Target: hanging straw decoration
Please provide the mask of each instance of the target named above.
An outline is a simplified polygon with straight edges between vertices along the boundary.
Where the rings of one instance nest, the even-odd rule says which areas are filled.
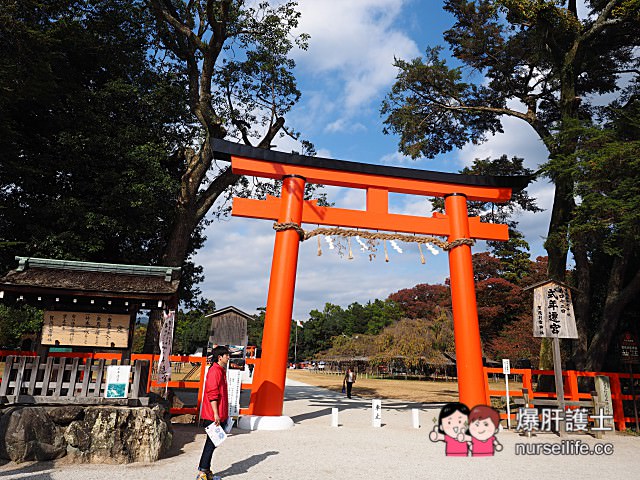
[[[322,256],[322,251],[321,247],[320,236],[317,236],[317,256]]]
[[[348,238],[348,258],[353,259],[350,237],[355,237],[363,252],[368,252],[370,262],[376,257],[378,241],[383,241],[385,257],[385,262],[390,262],[386,242],[390,241],[393,248],[399,253],[404,253],[397,242],[418,243],[422,265],[426,263],[422,249],[423,244],[434,256],[440,253],[433,245],[437,246],[447,252],[461,245],[471,246],[475,244],[475,240],[468,238],[462,238],[449,242],[433,236],[421,236],[396,233],[391,233],[372,232],[353,229],[345,229],[337,227],[325,228],[317,228],[311,231],[304,231],[299,224],[291,222],[281,223],[275,222],[272,227],[277,231],[292,229],[298,233],[301,242],[315,236],[324,236],[330,250],[336,249],[341,257],[345,252],[344,244],[340,242],[340,238]],[[318,239],[318,256],[322,255],[320,243]],[[334,243],[333,236],[339,237],[336,245]]]

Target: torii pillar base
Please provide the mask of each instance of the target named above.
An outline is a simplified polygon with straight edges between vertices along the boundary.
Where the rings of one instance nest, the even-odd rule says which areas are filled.
[[[249,415],[244,415],[238,418],[238,428],[242,430],[246,430],[250,431],[259,430],[273,431],[280,430],[288,430],[294,426],[293,420],[287,416],[271,416]]]

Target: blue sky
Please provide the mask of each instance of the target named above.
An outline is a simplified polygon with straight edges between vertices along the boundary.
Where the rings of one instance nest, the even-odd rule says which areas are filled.
[[[408,60],[422,54],[427,46],[444,45],[442,33],[453,24],[453,17],[442,10],[442,2],[413,0],[298,0],[302,15],[300,30],[311,35],[309,50],[295,52],[296,73],[302,95],[301,101],[287,118],[287,123],[314,144],[320,156],[351,161],[451,172],[456,172],[477,158],[497,157],[503,154],[525,158],[525,165],[533,169],[546,160],[547,151],[529,126],[518,120],[503,119],[504,134],[497,135],[480,145],[469,145],[435,159],[410,160],[397,152],[397,137],[382,134],[381,102],[395,80],[394,57]],[[294,319],[306,320],[311,309],[322,309],[326,301],[344,306],[357,301],[363,303],[421,283],[442,283],[449,275],[447,255],[443,252],[436,256],[426,252],[427,262],[422,266],[416,244],[401,244],[403,255],[389,248],[390,262],[386,264],[381,253],[372,261],[354,248],[355,259],[341,258],[323,242],[323,256],[317,257],[315,240],[301,243],[294,308]],[[231,218],[213,223],[207,230],[207,242],[195,259],[203,266],[206,279],[200,286],[205,297],[215,300],[218,308],[233,305],[249,313],[266,304],[274,236],[270,221]],[[532,258],[545,254],[542,245],[548,224],[553,188],[545,179],[531,185],[529,191],[545,212],[519,215],[520,227],[531,247]],[[426,198],[391,194],[390,212],[431,216],[430,205]],[[326,187],[329,198],[337,207],[364,209],[364,191]],[[288,151],[298,148],[290,139],[277,141],[277,150]],[[477,244],[472,252],[484,251],[483,244]],[[308,230],[315,226],[302,225]]]

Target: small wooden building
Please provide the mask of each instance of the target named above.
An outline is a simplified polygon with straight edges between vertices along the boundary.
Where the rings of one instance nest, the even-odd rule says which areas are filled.
[[[38,343],[37,353],[45,356],[51,348],[67,347],[76,352],[98,352],[118,351],[129,357],[131,350],[137,312],[141,309],[151,310],[177,307],[180,276],[180,268],[159,266],[142,266],[45,259],[29,257],[17,257],[18,267],[0,278],[0,301],[9,305],[24,303],[39,307],[45,311],[44,324]]]
[[[216,345],[226,345],[247,346],[248,341],[247,324],[248,320],[253,320],[252,316],[232,306],[228,306],[205,316],[207,318],[211,318],[211,323],[209,343],[209,347]]]

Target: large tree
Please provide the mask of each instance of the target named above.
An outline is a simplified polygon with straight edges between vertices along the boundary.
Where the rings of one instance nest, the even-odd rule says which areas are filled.
[[[181,166],[181,177],[171,228],[162,255],[162,264],[181,267],[188,258],[195,234],[201,231],[214,204],[220,199],[216,214],[229,212],[221,199],[231,197],[235,187],[240,196],[250,194],[255,184],[234,174],[228,163],[215,161],[211,142],[216,139],[235,139],[249,145],[270,149],[279,136],[288,135],[298,140],[299,134],[285,126],[285,115],[300,97],[292,70],[295,65],[289,54],[294,47],[306,48],[307,36],[295,34],[299,16],[294,3],[246,2],[242,0],[148,0],[156,19],[157,51],[168,68],[178,68],[187,79],[188,91],[187,106],[191,116],[191,136],[175,150]],[[153,350],[161,319],[152,317],[145,347],[147,351]],[[258,195],[272,190],[273,184],[267,183],[258,186]],[[309,143],[303,142],[304,148],[312,148]]]
[[[0,224],[0,240],[5,240],[5,247],[0,249],[0,268],[4,270],[14,264],[13,256],[17,254],[69,259],[131,263],[158,263],[173,209],[173,202],[178,186],[177,168],[169,155],[181,141],[182,134],[174,125],[185,122],[184,84],[175,72],[158,70],[148,55],[151,44],[151,16],[140,2],[117,0],[75,1],[71,0],[19,1],[0,0]]]
[[[249,145],[270,148],[277,136],[286,132],[284,116],[300,97],[292,71],[295,63],[288,56],[294,46],[306,48],[306,36],[294,36],[299,16],[292,1],[273,6],[267,2],[257,3],[240,0],[150,0],[150,5],[156,17],[156,27],[159,40],[159,52],[166,54],[165,64],[179,67],[188,80],[188,108],[192,117],[193,135],[176,151],[183,166],[181,184],[176,203],[176,213],[163,257],[165,265],[180,266],[184,262],[191,237],[219,197],[240,180],[228,164],[215,162],[211,144],[214,139],[235,138]]]
[[[617,334],[623,329],[632,330],[637,329],[638,299],[640,292],[640,255],[637,248],[640,242],[640,100],[637,85],[632,85],[624,102],[618,102],[603,111],[607,121],[602,127],[585,129],[580,132],[580,144],[574,157],[575,165],[576,192],[581,199],[570,225],[570,240],[576,266],[574,274],[577,286],[584,294],[579,296],[576,306],[582,330],[593,334],[580,337],[575,353],[577,361],[585,364],[587,369],[615,368],[617,357],[607,355]]]
[[[446,0],[443,7],[456,17],[455,25],[443,35],[460,66],[450,67],[442,57],[442,47],[428,48],[424,59],[395,62],[400,70],[396,83],[382,107],[387,131],[400,134],[400,150],[414,158],[423,155],[429,157],[461,147],[468,142],[483,142],[489,134],[503,131],[501,119],[506,116],[524,121],[539,136],[549,152],[549,161],[541,167],[555,185],[554,199],[545,247],[549,255],[548,276],[561,280],[565,278],[569,239],[569,226],[575,211],[575,155],[580,143],[579,126],[596,122],[594,103],[602,94],[620,94],[625,78],[638,76],[637,48],[640,43],[640,2],[624,0],[593,0],[586,2],[591,12],[584,18],[579,18],[576,1],[514,0]],[[463,65],[477,72],[475,82],[463,77]],[[583,329],[581,343],[586,345],[586,333]]]

